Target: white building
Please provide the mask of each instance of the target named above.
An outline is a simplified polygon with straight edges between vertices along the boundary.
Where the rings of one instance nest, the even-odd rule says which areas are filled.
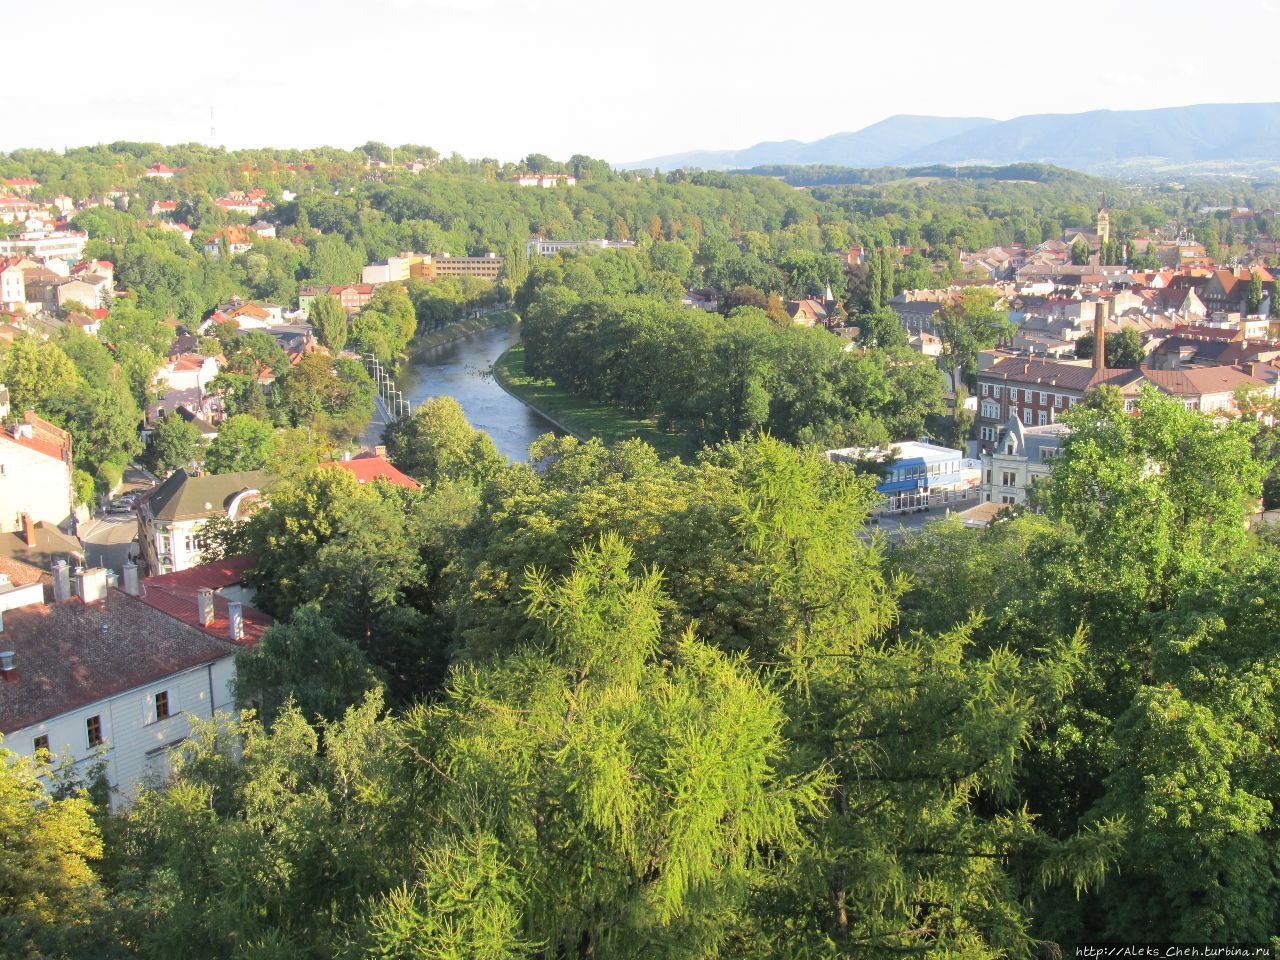
[[[538,187],[550,189],[560,185],[569,186],[576,186],[576,177],[565,174],[541,174],[527,173],[512,178],[511,182],[523,187]]]
[[[67,530],[74,513],[70,435],[28,412],[23,421],[0,432],[0,533],[26,530],[29,524],[46,522]]]
[[[0,596],[13,599],[0,628],[0,726],[7,748],[28,757],[46,752],[54,763],[70,760],[76,772],[87,779],[100,763],[113,809],[129,802],[148,778],[163,778],[169,771],[170,752],[188,738],[194,720],[234,710],[232,687],[235,654],[256,643],[272,620],[238,600],[197,585],[197,580],[149,583],[140,591],[135,567],[126,565],[123,588],[115,586],[113,572],[100,568],[71,572],[62,561],[55,562],[53,577],[25,564],[0,558],[10,589],[0,586]]]
[[[575,251],[583,247],[590,247],[602,249],[627,249],[635,247],[635,243],[631,241],[613,241],[604,239],[584,240],[547,240],[535,237],[526,241],[526,254],[529,259],[536,255],[541,256],[553,256],[566,251]]]
[[[362,269],[362,284],[378,284],[407,281],[410,276],[410,268],[413,263],[421,261],[421,255],[401,254],[402,255],[389,257],[385,260],[373,262]]]
[[[981,462],[967,457],[962,451],[922,441],[895,442],[888,450],[865,450],[858,448],[847,448],[827,451],[827,456],[834,462],[884,463],[876,490],[885,497],[884,513],[896,513],[940,507],[962,506],[976,499],[981,480]]]
[[[25,232],[14,238],[0,239],[0,257],[19,255],[26,255],[38,260],[61,259],[69,264],[82,260],[88,237],[87,233],[78,231],[55,231]]]
[[[1064,422],[1028,427],[1016,416],[1011,416],[1000,432],[991,451],[982,455],[982,498],[984,502],[1012,505],[1024,504],[1033,485],[1051,472],[1053,459],[1058,455],[1064,438],[1070,431]]]
[[[162,394],[175,391],[197,391],[199,395],[203,395],[208,385],[219,374],[219,366],[216,358],[194,353],[183,353],[171,359],[159,368],[153,378],[152,384]]]
[[[149,572],[154,575],[186,570],[199,564],[201,552],[197,542],[198,533],[211,518],[224,517],[235,520],[247,517],[261,500],[262,491],[273,482],[272,476],[262,471],[255,471],[217,475],[190,475],[180,468],[135,505],[138,518],[138,543]]]
[[[0,309],[11,311],[20,311],[25,309],[26,299],[26,291],[22,261],[17,257],[0,259]]]

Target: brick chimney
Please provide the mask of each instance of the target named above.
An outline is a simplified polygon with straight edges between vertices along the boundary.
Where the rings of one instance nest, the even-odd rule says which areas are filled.
[[[32,517],[29,513],[22,513],[23,531],[23,536],[28,549],[33,549],[35,545],[36,530],[34,521]]]
[[[18,677],[14,651],[0,651],[0,678],[5,683],[12,683],[17,681]]]
[[[1095,305],[1094,332],[1094,345],[1093,368],[1100,371],[1106,368],[1105,329],[1106,305],[1105,301],[1098,301]]]

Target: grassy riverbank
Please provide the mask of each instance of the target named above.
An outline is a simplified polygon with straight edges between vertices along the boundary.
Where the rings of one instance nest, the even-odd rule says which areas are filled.
[[[663,456],[689,457],[694,452],[687,438],[659,429],[652,420],[635,418],[610,405],[578,397],[557,387],[553,381],[536,379],[526,374],[524,346],[518,343],[505,352],[493,365],[494,376],[508,391],[548,418],[580,437],[597,437],[608,445],[635,437],[649,443]]]
[[[508,326],[519,319],[513,311],[500,311],[475,318],[454,322],[432,332],[415,338],[409,346],[406,353],[411,361],[425,351],[462,338],[474,333],[495,328]]]

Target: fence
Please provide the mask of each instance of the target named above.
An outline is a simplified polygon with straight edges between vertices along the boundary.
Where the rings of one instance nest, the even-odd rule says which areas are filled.
[[[390,420],[393,421],[411,415],[411,406],[409,401],[404,398],[395,381],[373,353],[362,355],[362,359],[366,368],[377,387],[378,395],[382,400]]]

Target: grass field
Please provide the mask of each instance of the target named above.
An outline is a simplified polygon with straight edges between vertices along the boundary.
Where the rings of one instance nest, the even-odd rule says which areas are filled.
[[[515,344],[494,363],[494,376],[507,390],[572,433],[583,438],[597,437],[607,445],[635,437],[641,439],[653,446],[662,456],[690,458],[694,448],[687,438],[658,428],[652,420],[636,418],[610,405],[576,396],[557,387],[553,381],[536,379],[525,374],[524,344]]]

